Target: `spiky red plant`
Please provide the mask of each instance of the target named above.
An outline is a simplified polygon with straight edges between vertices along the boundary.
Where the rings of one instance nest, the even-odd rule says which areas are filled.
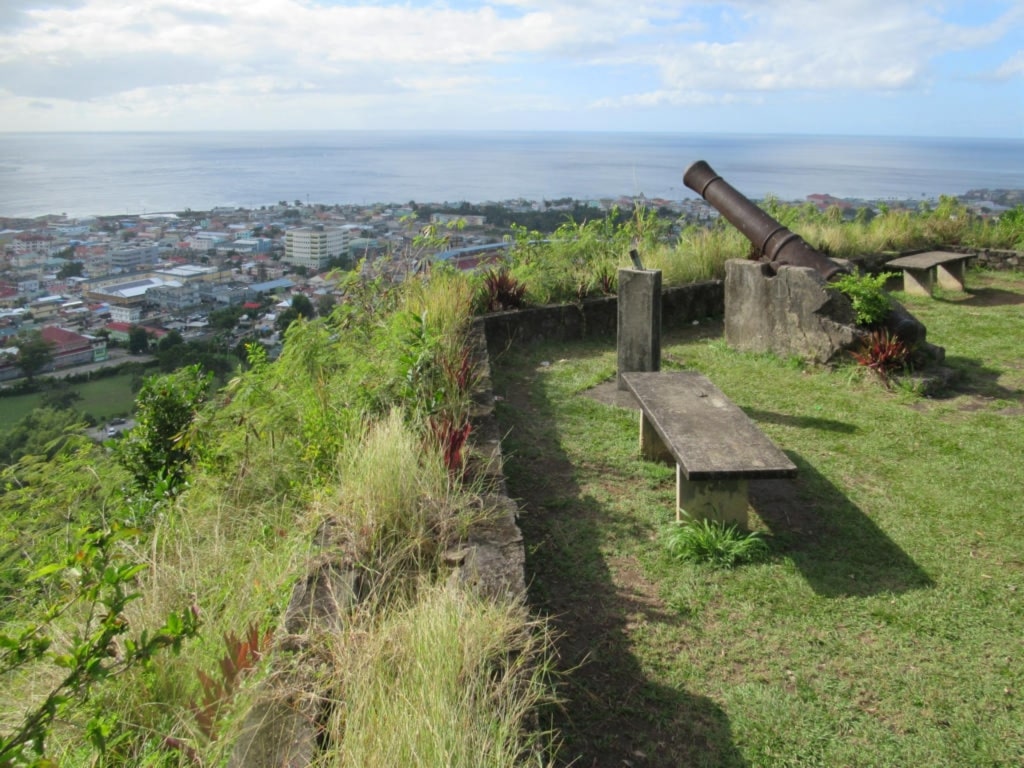
[[[488,269],[483,275],[486,306],[486,312],[494,312],[514,309],[518,309],[524,306],[526,286],[515,278],[505,266],[495,269]]]
[[[431,430],[442,448],[442,453],[445,465],[449,473],[453,476],[461,476],[465,469],[463,461],[463,449],[471,432],[472,426],[468,419],[458,422],[449,414],[432,416],[429,422]]]
[[[850,353],[857,363],[872,370],[887,381],[895,371],[904,369],[908,367],[911,355],[911,349],[904,341],[886,329],[878,329],[868,334],[859,350]]]

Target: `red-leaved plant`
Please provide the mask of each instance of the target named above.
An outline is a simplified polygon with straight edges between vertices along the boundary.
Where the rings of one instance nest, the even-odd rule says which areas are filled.
[[[201,701],[192,701],[190,707],[201,732],[213,742],[217,737],[217,721],[221,708],[231,700],[245,675],[253,670],[269,646],[273,634],[271,629],[261,634],[258,624],[251,622],[242,639],[230,631],[223,636],[227,652],[219,661],[219,680],[201,670],[196,670],[203,690]]]
[[[469,420],[457,421],[449,414],[438,414],[430,418],[429,423],[432,432],[442,448],[443,459],[448,472],[453,476],[461,476],[465,470],[463,456],[463,449],[467,441],[472,428]]]
[[[483,273],[484,295],[484,312],[495,312],[523,308],[525,301],[524,297],[526,286],[515,278],[505,266],[495,269],[489,269]]]
[[[877,329],[868,334],[859,350],[850,353],[858,364],[870,369],[880,376],[887,383],[894,372],[905,369],[910,365],[911,349],[904,341],[886,329]]]

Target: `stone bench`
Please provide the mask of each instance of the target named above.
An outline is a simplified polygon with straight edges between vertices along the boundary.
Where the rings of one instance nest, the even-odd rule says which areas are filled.
[[[710,519],[746,528],[748,523],[748,480],[758,478],[790,478],[796,476],[797,469],[790,459],[767,438],[747,415],[702,374],[686,371],[625,373],[621,377],[641,409],[640,449],[646,459],[675,461],[677,482],[676,520],[684,514],[693,519]]]
[[[946,290],[964,292],[964,276],[967,259],[973,258],[973,254],[968,254],[940,251],[930,251],[897,258],[886,263],[886,267],[893,267],[901,269],[903,273],[903,291],[909,294],[916,295],[931,296],[936,282]]]

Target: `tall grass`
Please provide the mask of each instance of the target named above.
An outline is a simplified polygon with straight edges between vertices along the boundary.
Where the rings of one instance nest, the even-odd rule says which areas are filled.
[[[437,563],[433,560],[439,550],[465,531],[473,515],[459,495],[440,457],[437,446],[406,423],[399,411],[392,411],[387,417],[368,426],[361,439],[351,440],[338,459],[338,480],[318,506],[337,525],[358,559],[377,571],[411,560],[418,570],[431,571]]]
[[[492,602],[451,587],[436,585],[423,589],[416,603],[391,607],[371,632],[355,629],[338,637],[333,649],[337,701],[326,735],[333,747],[317,765],[362,768],[423,767],[502,768],[536,763],[545,754],[529,719],[549,690],[543,678],[549,640],[542,626],[531,621],[522,604],[508,601]]]

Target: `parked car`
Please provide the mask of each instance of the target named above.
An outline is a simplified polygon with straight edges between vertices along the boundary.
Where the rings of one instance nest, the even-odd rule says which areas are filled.
[[[118,434],[118,430],[113,426],[108,426],[106,433],[108,437],[114,437]]]

